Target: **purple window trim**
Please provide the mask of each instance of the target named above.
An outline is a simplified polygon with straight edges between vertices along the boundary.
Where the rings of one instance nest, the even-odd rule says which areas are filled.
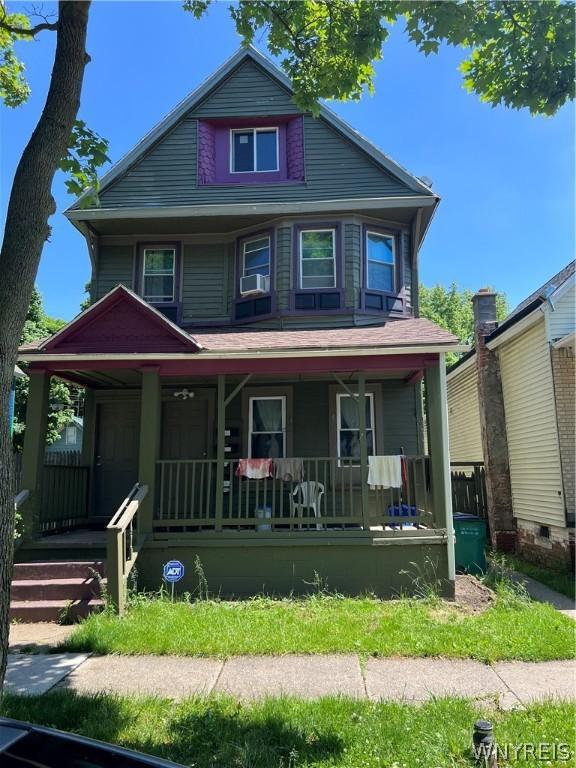
[[[397,315],[406,314],[406,305],[404,293],[404,266],[402,236],[404,230],[389,227],[375,226],[364,223],[362,227],[361,260],[361,290],[360,311]],[[368,288],[367,283],[367,232],[391,236],[394,238],[394,267],[395,291],[384,291]],[[400,299],[404,308],[401,313],[388,310],[380,310],[366,307],[366,294],[374,294],[384,297],[384,306],[388,297]]]
[[[305,180],[304,165],[303,117],[291,115],[260,118],[235,118],[224,120],[198,120],[197,139],[197,177],[199,186],[212,185],[266,185],[272,183],[300,183]],[[266,127],[278,129],[279,163],[279,171],[246,172],[236,173],[230,171],[231,149],[231,131],[243,128],[262,128]]]
[[[304,123],[303,116],[298,116],[287,123],[286,130],[287,164],[288,176],[290,180],[303,182],[305,179],[305,163],[304,140]]]
[[[295,309],[295,298],[297,293],[321,294],[336,293],[340,294],[340,308],[333,310],[309,310],[314,317],[321,313],[331,314],[340,312],[344,301],[344,265],[342,239],[342,226],[340,221],[321,222],[294,223],[292,235],[293,239],[292,256],[293,260],[292,277],[293,284],[290,293],[290,314],[298,313],[302,315],[302,310]],[[300,255],[299,251],[300,241],[300,232],[310,230],[320,230],[323,229],[335,229],[335,259],[336,285],[332,288],[300,288]]]
[[[136,291],[143,299],[143,255],[145,249],[175,249],[174,290],[175,299],[171,302],[161,302],[149,303],[156,308],[160,309],[173,307],[177,309],[177,322],[180,323],[182,311],[182,300],[181,293],[183,260],[182,259],[182,246],[181,242],[157,241],[159,242],[139,242],[136,247],[135,270],[135,279],[134,283]]]
[[[199,185],[207,185],[216,183],[216,151],[214,125],[206,121],[198,121],[197,155],[198,181]]]

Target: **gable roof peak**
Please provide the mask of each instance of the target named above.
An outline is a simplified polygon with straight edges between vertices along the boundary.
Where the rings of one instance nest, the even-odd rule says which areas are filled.
[[[101,192],[134,165],[158,141],[226,79],[239,65],[248,60],[252,61],[292,94],[294,90],[290,79],[273,61],[251,44],[242,45],[193,91],[183,99],[161,120],[129,151],[102,176],[99,184]],[[438,198],[438,196],[425,181],[415,176],[387,155],[372,142],[361,134],[322,101],[319,100],[320,111],[319,115],[351,142],[360,148],[389,173],[397,178],[418,194]],[[92,192],[91,188],[66,209],[65,213],[78,208],[81,200]]]

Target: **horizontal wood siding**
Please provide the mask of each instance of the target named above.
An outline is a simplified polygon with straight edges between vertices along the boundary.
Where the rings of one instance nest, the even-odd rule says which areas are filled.
[[[361,260],[362,256],[361,241],[361,227],[356,224],[346,224],[344,228],[344,269],[345,291],[345,301],[346,307],[354,309],[359,308],[359,292],[361,281]]]
[[[293,435],[294,455],[303,457],[324,456],[334,455],[330,446],[329,435],[329,426],[330,412],[328,386],[327,382],[305,382],[294,385],[293,394]]]
[[[96,266],[91,286],[91,302],[97,301],[119,284],[123,284],[129,288],[133,288],[134,270],[134,245],[123,245],[121,246],[103,246],[99,248]]]
[[[278,308],[281,310],[285,310],[289,309],[290,303],[291,276],[292,264],[292,227],[279,227],[276,232],[276,284]]]
[[[197,120],[185,119],[179,123],[138,162],[114,183],[99,194],[102,207],[109,208],[180,205],[192,202],[197,185],[196,160],[196,144]]]
[[[251,61],[247,61],[242,64],[214,91],[194,110],[194,116],[208,118],[224,118],[232,116],[257,116],[298,114],[299,110],[293,101],[290,93],[261,69],[258,65]]]
[[[385,380],[381,383],[383,400],[382,407],[382,414],[383,422],[381,426],[383,439],[383,451],[385,455],[396,455],[403,448],[405,453],[414,455],[419,453],[419,447],[421,443],[421,437],[419,433],[420,413],[420,385],[408,385],[404,381],[390,380]]]
[[[476,365],[474,364],[457,373],[447,381],[450,455],[451,461],[483,461],[483,452],[481,434],[479,402],[478,398]]]
[[[549,525],[565,525],[565,519],[555,405],[549,346],[546,339],[544,319],[504,346],[499,351],[506,420],[514,514],[518,518]]]
[[[231,281],[230,275],[233,259],[233,250],[230,244],[211,244],[209,245],[185,245],[184,252],[182,298],[182,320],[198,322],[209,320],[228,322],[230,318]]]
[[[554,302],[554,311],[547,312],[548,328],[548,339],[552,341],[574,332],[576,328],[576,321],[574,309],[576,305],[576,289],[572,285],[558,300]]]

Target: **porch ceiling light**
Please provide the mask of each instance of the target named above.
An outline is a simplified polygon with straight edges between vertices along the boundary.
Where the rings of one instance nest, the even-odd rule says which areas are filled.
[[[179,398],[183,400],[192,399],[195,395],[196,394],[192,391],[186,388],[181,389],[181,390],[174,392],[174,397]]]

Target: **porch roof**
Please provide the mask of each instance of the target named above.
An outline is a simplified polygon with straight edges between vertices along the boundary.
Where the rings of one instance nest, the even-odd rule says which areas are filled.
[[[19,360],[28,362],[53,361],[67,359],[116,359],[123,358],[160,359],[188,357],[207,359],[272,357],[279,356],[307,357],[311,354],[333,354],[337,355],[376,354],[436,353],[443,351],[466,351],[467,347],[463,346],[454,335],[422,317],[392,321],[376,326],[317,329],[292,329],[278,330],[232,329],[226,328],[195,331],[193,335],[181,333],[189,338],[190,350],[176,350],[169,346],[162,350],[162,343],[155,349],[141,350],[133,337],[134,347],[132,351],[118,344],[116,339],[102,339],[95,349],[91,339],[84,350],[81,339],[75,339],[74,347],[65,345],[61,350],[53,343],[54,337],[22,345],[19,350]]]
[[[375,348],[454,344],[459,344],[458,338],[423,317],[391,321],[376,326],[318,329],[295,329],[273,330],[241,329],[222,329],[194,332],[193,337],[203,352],[223,352],[256,351],[260,352],[278,349],[301,351],[309,350]]]
[[[462,349],[456,337],[425,318],[415,318],[389,321],[379,325],[327,328],[269,330],[231,327],[197,330],[190,334],[167,319],[162,314],[125,286],[119,285],[52,336],[20,347],[20,359],[29,361],[56,360],[71,357],[78,359],[95,356],[112,358],[140,356],[160,358],[190,356],[195,358],[284,355],[305,356],[310,353],[374,354],[378,349],[382,355],[396,350],[402,353],[415,351],[428,352]]]

